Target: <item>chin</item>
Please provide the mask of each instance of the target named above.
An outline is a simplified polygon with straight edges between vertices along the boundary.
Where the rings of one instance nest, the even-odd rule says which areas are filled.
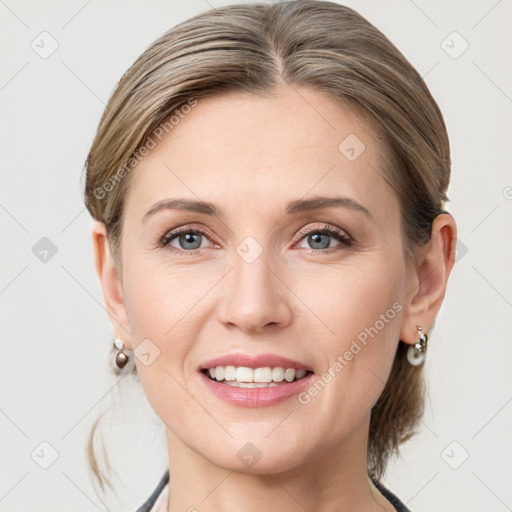
[[[293,449],[287,449],[285,453],[268,452],[264,449],[256,451],[255,447],[243,446],[240,455],[240,459],[238,456],[238,449],[234,456],[218,457],[210,459],[212,463],[226,470],[242,474],[258,475],[277,474],[286,472],[291,470],[302,464],[302,461],[297,460]]]

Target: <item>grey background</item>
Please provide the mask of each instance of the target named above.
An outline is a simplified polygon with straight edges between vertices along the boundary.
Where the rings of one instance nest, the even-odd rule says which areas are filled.
[[[137,385],[126,378],[119,381],[109,374],[108,360],[112,333],[94,267],[90,233],[92,222],[82,203],[81,171],[99,119],[114,85],[134,60],[153,40],[176,23],[208,8],[234,2],[196,0],[187,2],[169,1],[76,0],[47,2],[0,0],[0,80],[1,134],[0,215],[2,244],[0,259],[0,511],[18,512],[134,510],[150,493],[168,464],[162,426]],[[426,371],[429,382],[429,399],[420,434],[403,447],[401,458],[391,464],[384,482],[415,511],[512,511],[512,407],[510,322],[512,309],[512,186],[511,159],[512,77],[510,63],[512,5],[510,0],[490,1],[363,0],[348,3],[385,32],[425,78],[446,119],[452,145],[453,171],[449,208],[459,224],[459,250],[446,298],[431,339]],[[116,474],[116,494],[110,493],[104,505],[95,493],[86,464],[85,444],[92,422],[106,409],[104,428],[109,457]],[[55,52],[43,59],[33,48],[51,50],[52,38],[59,44]]]

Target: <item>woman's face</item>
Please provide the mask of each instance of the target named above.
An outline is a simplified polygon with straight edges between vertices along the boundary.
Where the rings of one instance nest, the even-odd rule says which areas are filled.
[[[236,94],[201,100],[134,169],[125,205],[122,242],[122,287],[131,338],[124,341],[135,350],[138,375],[150,403],[165,424],[170,442],[185,445],[207,461],[231,470],[252,472],[281,471],[351,450],[349,446],[366,446],[369,414],[388,377],[404,320],[411,281],[404,262],[398,197],[384,179],[378,143],[362,119],[336,105],[330,98],[310,89],[282,87],[277,96],[266,99],[252,95]],[[237,386],[211,380],[202,368],[234,366],[217,372],[217,377],[279,381],[287,368],[309,371],[302,379],[288,384],[294,373],[288,370],[280,382]],[[166,201],[208,202],[209,207],[183,209],[166,207]],[[312,202],[319,198],[343,198],[332,203]],[[246,368],[271,368],[254,372]],[[186,231],[173,237],[178,228]]]

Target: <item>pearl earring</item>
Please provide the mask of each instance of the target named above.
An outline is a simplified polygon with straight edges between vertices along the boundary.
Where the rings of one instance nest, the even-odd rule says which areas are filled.
[[[418,331],[419,335],[418,341],[413,345],[408,348],[407,355],[408,362],[413,366],[418,366],[425,362],[426,356],[428,336],[422,331],[422,326],[417,326]]]
[[[126,352],[132,352],[128,349],[125,349],[123,341],[117,336],[116,337],[113,344],[117,352],[115,355],[114,362],[118,370],[124,370],[127,366],[130,361],[130,357]]]

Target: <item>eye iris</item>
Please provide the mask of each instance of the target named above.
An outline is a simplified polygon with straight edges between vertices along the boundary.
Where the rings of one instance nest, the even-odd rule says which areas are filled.
[[[324,238],[328,240],[328,239],[330,235],[328,235],[321,233],[317,233],[310,235],[310,239],[311,239],[314,245],[319,244],[319,238],[322,237],[326,237]],[[327,241],[327,243],[320,247],[315,246],[312,248],[319,249],[323,249],[328,247],[329,245],[329,241]]]
[[[181,234],[179,238],[180,242],[190,243],[194,244],[194,238],[196,238],[196,246],[192,247],[183,247],[186,248],[191,249],[195,249],[199,247],[200,245],[200,235],[195,233],[188,233],[184,234]],[[197,246],[197,240],[199,240],[199,244]]]

